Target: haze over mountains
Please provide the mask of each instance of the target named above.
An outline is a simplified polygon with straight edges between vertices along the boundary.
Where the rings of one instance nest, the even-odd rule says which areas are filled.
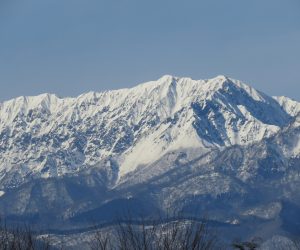
[[[144,83],[132,88],[97,93],[91,92],[75,98],[62,98],[49,94],[32,97],[20,97],[0,104],[0,211],[9,220],[35,222],[53,229],[85,228],[91,218],[100,223],[111,221],[116,214],[126,208],[136,214],[142,212],[147,216],[172,210],[181,211],[188,215],[208,214],[210,220],[233,232],[248,236],[259,234],[268,237],[278,233],[294,235],[300,232],[300,103],[285,97],[271,97],[237,80],[222,76],[206,80],[193,80],[189,78],[180,78],[166,75],[156,81]]]

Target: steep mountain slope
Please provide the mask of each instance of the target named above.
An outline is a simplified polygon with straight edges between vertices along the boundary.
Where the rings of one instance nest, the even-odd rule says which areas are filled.
[[[62,228],[84,226],[89,217],[101,222],[110,220],[125,207],[137,213],[142,210],[148,215],[175,209],[190,214],[209,212],[210,218],[231,227],[242,227],[238,231],[251,235],[251,228],[261,228],[266,235],[275,232],[295,233],[300,227],[291,220],[289,212],[300,212],[300,197],[298,193],[300,186],[300,103],[285,97],[270,97],[239,81],[222,76],[207,80],[195,80],[170,76],[164,76],[158,80],[138,85],[134,88],[84,94],[76,98],[59,98],[54,95],[46,94],[34,97],[20,97],[0,104],[0,210],[7,218],[35,220],[40,223]]]
[[[113,175],[122,175],[133,170],[140,164],[148,164],[154,161],[169,151],[187,147],[204,148],[209,148],[251,143],[270,136],[289,123],[291,119],[291,115],[284,111],[279,103],[273,99],[239,82],[222,76],[207,81],[195,81],[188,78],[177,78],[170,76],[165,76],[155,82],[144,83],[134,88],[98,93],[88,93],[75,98],[61,99],[53,95],[46,94],[35,97],[22,97],[3,103],[0,108],[0,164],[1,168],[0,176],[2,180],[8,172],[18,170],[12,187],[24,182],[27,176],[47,178],[76,172],[89,167],[98,165],[102,160],[113,157],[115,162],[109,166]]]

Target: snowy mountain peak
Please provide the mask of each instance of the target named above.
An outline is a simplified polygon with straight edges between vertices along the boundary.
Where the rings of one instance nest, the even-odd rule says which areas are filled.
[[[176,77],[171,75],[165,74],[167,75],[164,75],[157,80],[160,82],[172,81],[175,77],[176,79]]]
[[[227,81],[230,81],[230,78],[224,75],[219,75],[211,79],[208,79],[212,82],[218,82],[223,83]]]
[[[17,181],[21,183],[27,178],[29,172],[33,176],[45,178],[75,173],[84,169],[98,166],[108,159],[113,159],[114,164],[110,164],[119,177],[134,170],[139,166],[149,164],[169,152],[183,148],[200,148],[207,150],[235,145],[247,145],[269,137],[275,134],[290,123],[291,117],[297,114],[298,104],[284,99],[274,99],[241,82],[222,75],[208,80],[195,80],[186,77],[182,78],[166,75],[157,80],[140,84],[132,88],[100,92],[91,92],[83,94],[75,98],[60,98],[51,94],[44,94],[34,97],[20,97],[0,104],[0,178],[15,172],[21,178]]]

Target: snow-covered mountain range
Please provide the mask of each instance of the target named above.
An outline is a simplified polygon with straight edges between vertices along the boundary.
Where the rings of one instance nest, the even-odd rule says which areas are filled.
[[[254,217],[262,223],[278,223],[276,230],[292,230],[282,229],[287,222],[281,217],[286,208],[292,206],[297,212],[300,204],[300,196],[297,191],[300,187],[300,103],[285,97],[271,97],[237,80],[222,76],[206,80],[195,80],[166,75],[156,81],[141,84],[133,88],[108,91],[98,93],[90,92],[75,98],[60,98],[51,94],[45,94],[33,97],[20,97],[0,104],[0,210],[10,216],[21,216],[50,215],[58,220],[80,220],[89,214],[104,214],[99,220],[104,219],[108,207],[118,206],[129,200],[133,200],[136,207],[140,206],[153,207],[163,211],[174,207],[189,211],[194,208],[205,211],[210,210],[212,219],[227,224],[242,224],[243,220]],[[199,203],[204,205],[199,209]]]

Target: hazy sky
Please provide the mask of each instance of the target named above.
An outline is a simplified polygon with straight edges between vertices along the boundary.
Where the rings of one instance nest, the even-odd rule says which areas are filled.
[[[271,95],[284,95],[292,97],[300,101],[300,0],[137,0],[0,0],[0,101],[22,95],[34,95],[46,92],[56,93],[61,96],[73,96],[91,90],[97,91],[133,86],[141,82],[156,79],[165,74],[180,76],[189,76],[195,79],[209,78],[222,74],[241,80]]]

